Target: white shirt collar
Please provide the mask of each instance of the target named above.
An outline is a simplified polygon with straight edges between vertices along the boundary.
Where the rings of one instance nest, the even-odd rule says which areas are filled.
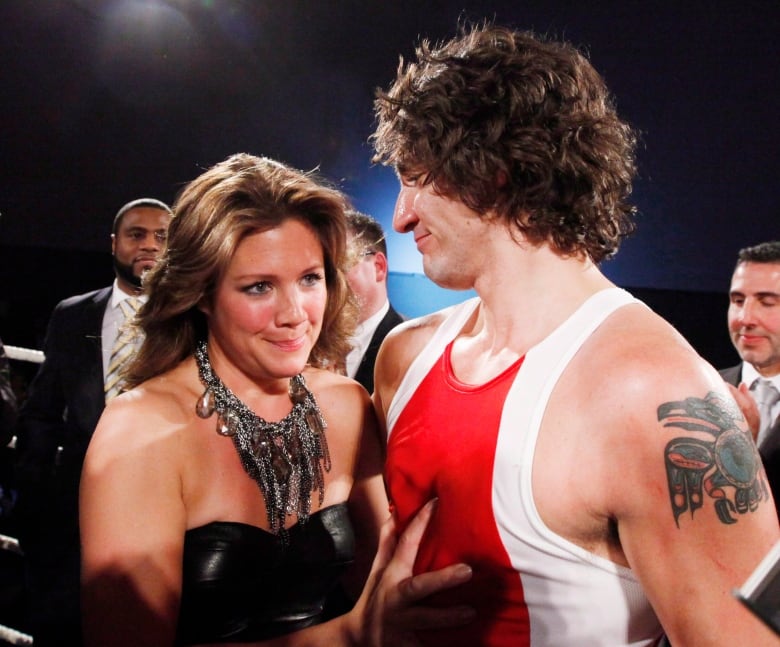
[[[117,278],[115,279],[112,286],[112,292],[110,302],[110,306],[112,309],[117,307],[121,301],[125,300],[132,297],[136,297],[143,303],[147,302],[148,296],[144,294],[128,294],[119,287]]]
[[[347,356],[346,361],[346,365],[347,375],[354,378],[364,355],[377,328],[389,310],[390,305],[387,299],[384,305],[375,313],[358,325],[350,341],[353,347]]]
[[[741,377],[741,382],[746,384],[750,388],[752,387],[757,378],[765,379],[773,383],[773,384],[780,392],[780,374],[765,378],[759,374],[753,365],[748,362],[743,362]]]

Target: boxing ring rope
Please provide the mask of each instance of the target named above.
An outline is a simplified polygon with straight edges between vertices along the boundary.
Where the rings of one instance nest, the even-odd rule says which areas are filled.
[[[21,347],[5,345],[4,348],[9,359],[22,361],[26,361],[34,363],[42,363],[44,360],[44,353],[41,351]]]
[[[11,645],[15,645],[26,646],[33,645],[33,640],[32,636],[5,626],[0,624],[0,640]]]
[[[20,347],[4,345],[5,351],[7,356],[10,360],[25,361],[39,364],[43,362],[44,358],[44,354],[42,351]],[[27,647],[33,645],[33,637],[27,634],[4,625],[0,624],[0,641],[4,644]],[[18,540],[12,537],[0,534],[0,550],[6,551],[23,556]],[[15,436],[7,446],[11,448],[15,447]]]

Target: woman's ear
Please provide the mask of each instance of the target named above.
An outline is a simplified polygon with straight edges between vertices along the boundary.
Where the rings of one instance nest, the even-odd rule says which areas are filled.
[[[207,298],[205,296],[200,299],[201,300],[197,303],[196,308],[208,317],[211,315],[211,306]]]

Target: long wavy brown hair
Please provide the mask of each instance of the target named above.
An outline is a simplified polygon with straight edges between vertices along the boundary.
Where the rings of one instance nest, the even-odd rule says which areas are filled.
[[[197,305],[209,302],[239,243],[248,235],[273,229],[289,218],[299,219],[315,232],[323,248],[327,299],[321,332],[309,358],[310,364],[321,367],[339,365],[349,350],[349,337],[354,329],[357,311],[343,272],[346,250],[346,199],[339,191],[326,185],[312,174],[296,170],[276,161],[246,154],[236,154],[210,168],[184,188],[173,207],[174,214],[169,228],[167,249],[156,266],[145,276],[144,287],[149,299],[139,312],[138,324],[145,334],[143,345],[126,373],[126,388],[130,388],[173,367],[193,353],[198,341],[207,337],[206,318]]]
[[[616,253],[622,238],[633,231],[632,215],[635,209],[628,201],[635,172],[636,134],[618,117],[604,82],[583,54],[568,43],[551,41],[531,33],[484,24],[462,27],[457,37],[437,47],[424,40],[416,49],[416,62],[400,62],[396,79],[387,91],[378,90],[375,108],[378,125],[372,137],[375,150],[374,161],[394,166],[401,174],[414,173],[441,194],[459,200],[478,213],[496,215],[515,225],[526,239],[535,244],[547,242],[562,255],[585,254],[597,262]]]

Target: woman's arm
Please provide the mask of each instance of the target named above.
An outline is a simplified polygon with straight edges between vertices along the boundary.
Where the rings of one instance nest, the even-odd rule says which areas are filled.
[[[360,392],[362,396],[360,405],[362,410],[360,441],[357,450],[354,473],[354,480],[349,499],[349,508],[356,535],[356,551],[354,568],[350,569],[346,583],[348,593],[356,600],[365,584],[377,550],[381,528],[389,513],[389,506],[382,473],[383,465],[383,454],[377,429],[376,416],[370,399],[361,387]]]
[[[101,418],[87,453],[82,475],[80,497],[80,520],[82,551],[82,597],[85,641],[86,645],[124,647],[173,645],[179,608],[182,553],[185,530],[185,511],[182,501],[175,444],[152,418],[151,407],[141,407],[123,397],[113,400]]]

